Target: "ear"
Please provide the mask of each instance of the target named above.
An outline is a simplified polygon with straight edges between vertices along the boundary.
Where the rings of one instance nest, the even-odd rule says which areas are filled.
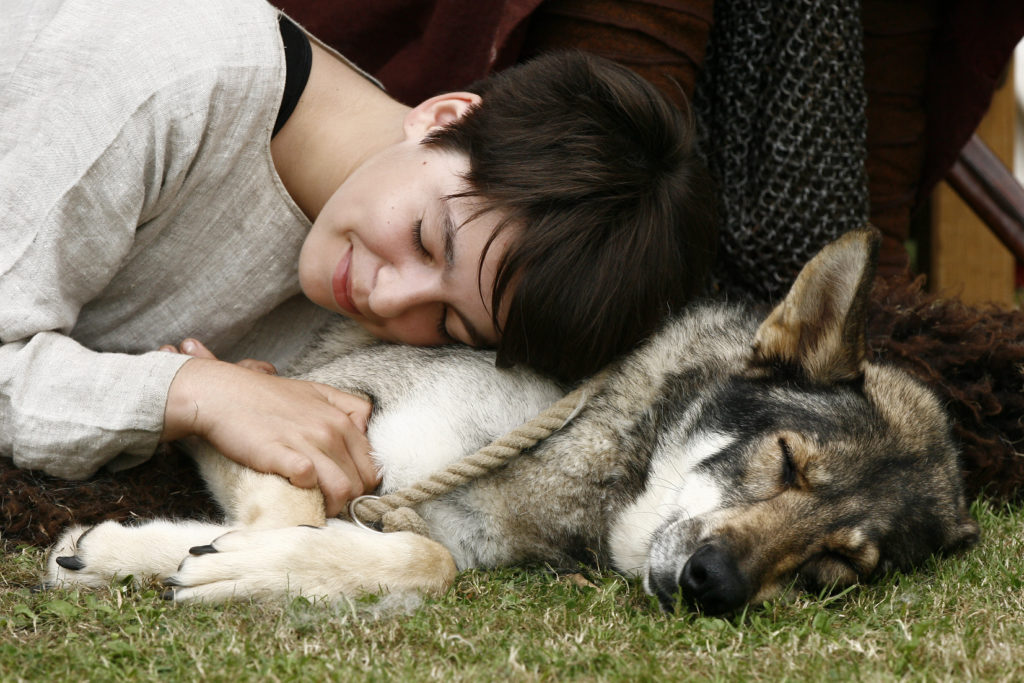
[[[404,122],[404,131],[408,140],[419,141],[432,130],[448,125],[460,118],[471,109],[479,105],[482,100],[479,95],[467,92],[452,92],[436,96],[422,102],[407,113]]]
[[[850,381],[861,377],[866,359],[866,324],[868,299],[874,276],[875,264],[880,237],[876,230],[870,228],[849,232],[823,248],[801,271],[786,297],[770,314],[757,331],[753,347],[753,361],[755,365],[783,364],[797,367],[810,380],[823,383]]]

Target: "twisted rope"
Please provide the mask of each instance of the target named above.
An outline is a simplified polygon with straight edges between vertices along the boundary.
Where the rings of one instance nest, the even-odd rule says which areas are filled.
[[[366,524],[380,523],[382,530],[386,532],[405,530],[429,537],[429,528],[413,507],[443,495],[504,465],[525,450],[562,428],[583,404],[587,397],[598,390],[604,379],[604,373],[600,373],[544,410],[532,419],[472,454],[407,487],[379,497],[363,496],[356,499],[349,505],[349,515],[356,521]]]

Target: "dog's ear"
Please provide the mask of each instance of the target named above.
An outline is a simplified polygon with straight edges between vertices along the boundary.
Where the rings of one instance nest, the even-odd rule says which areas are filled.
[[[798,368],[804,376],[815,382],[828,383],[855,380],[861,376],[866,359],[866,324],[868,299],[874,276],[875,264],[880,237],[876,230],[867,228],[847,233],[825,247],[803,268],[786,297],[768,316],[757,331],[753,348],[753,364],[760,366],[779,365]]]

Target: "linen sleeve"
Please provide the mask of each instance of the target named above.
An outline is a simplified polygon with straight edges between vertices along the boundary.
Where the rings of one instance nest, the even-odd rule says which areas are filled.
[[[164,406],[171,379],[187,358],[167,353],[124,354],[99,353],[85,348],[69,337],[81,309],[111,281],[131,249],[146,212],[157,210],[161,187],[172,180],[161,165],[160,137],[142,110],[111,99],[68,96],[82,78],[74,73],[59,76],[68,83],[42,78],[18,78],[17,72],[0,94],[0,386],[0,454],[13,457],[16,465],[67,478],[85,478],[123,451],[143,458],[153,452],[162,430]]]
[[[84,479],[122,453],[140,461],[150,456],[157,445],[162,428],[167,389],[174,375],[187,358],[176,354],[155,352],[139,355],[92,352],[57,332],[39,332],[26,341],[0,345],[0,445],[19,467],[35,469],[66,479]]]
[[[6,150],[0,165],[0,240],[4,244],[0,269],[0,453],[11,456],[17,466],[36,469],[65,478],[86,478],[121,452],[142,457],[152,454],[162,430],[164,408],[169,385],[186,357],[156,352],[137,355],[92,352],[68,337],[81,308],[109,282],[132,245],[144,199],[145,160],[150,150],[127,138],[137,137],[138,125],[129,125],[93,160],[44,164],[33,158],[33,148],[25,145]]]

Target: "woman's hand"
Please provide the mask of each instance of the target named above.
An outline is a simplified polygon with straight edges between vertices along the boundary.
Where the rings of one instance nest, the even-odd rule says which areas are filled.
[[[237,364],[219,361],[201,343],[186,339],[180,349],[167,345],[160,350],[186,353],[194,357],[181,368],[171,384],[165,411],[164,442],[195,434],[208,441],[227,457],[259,471],[275,473],[285,477],[294,485],[307,488],[319,486],[324,494],[328,517],[337,515],[348,500],[373,490],[379,483],[379,477],[369,454],[370,448],[365,433],[372,405],[365,400],[321,384],[277,376],[272,364],[248,359]]]

